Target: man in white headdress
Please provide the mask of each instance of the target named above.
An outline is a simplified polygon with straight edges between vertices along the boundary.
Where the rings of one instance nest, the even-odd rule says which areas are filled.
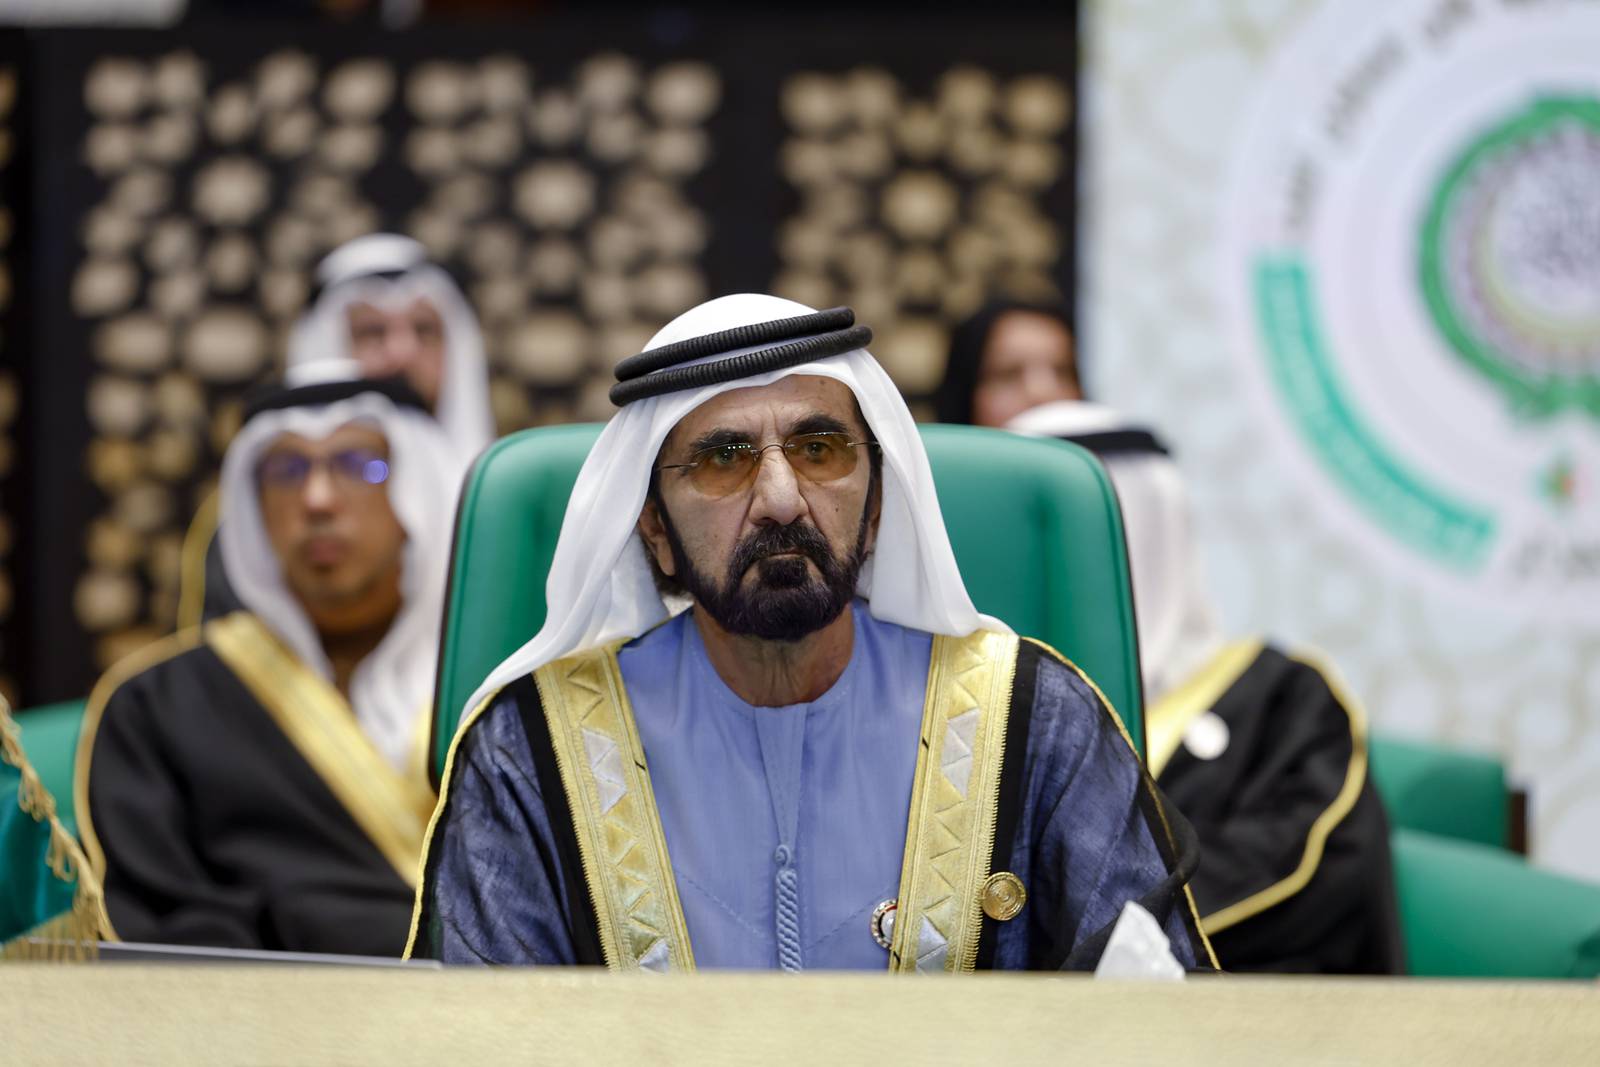
[[[1157,917],[1184,966],[1211,965],[1184,886],[1195,860],[1185,826],[1167,816],[1115,716],[1090,682],[1064,659],[975,611],[953,560],[921,439],[895,386],[864,347],[871,335],[846,308],[821,312],[771,296],[718,298],[684,313],[617,369],[616,415],[602,433],[576,481],[551,568],[546,626],[484,682],[454,743],[426,854],[411,951],[453,962],[604,964],[616,968],[873,968],[906,971],[1094,967],[1125,904],[1136,900]]]
[[[258,391],[247,403],[247,419],[225,456],[221,479],[223,565],[244,608],[168,639],[113,669],[92,694],[80,743],[77,808],[85,846],[104,884],[111,923],[123,940],[397,956],[404,944],[425,822],[433,804],[423,762],[458,461],[439,427],[403,379],[361,379],[347,361],[328,368],[296,367],[285,386]]]
[[[296,324],[289,347],[288,366],[346,357],[356,360],[365,377],[405,377],[458,450],[469,461],[494,439],[494,422],[489,398],[488,371],[483,340],[476,316],[450,274],[430,261],[422,244],[402,235],[382,233],[355,238],[327,255],[316,270],[316,290],[305,313]]]
[[[1226,640],[1203,578],[1182,473],[1155,436],[1107,407],[1078,400],[1047,403],[1017,416],[1007,426],[1014,431],[1071,440],[1097,453],[1115,484],[1124,518],[1139,630],[1150,772],[1196,831],[1206,860],[1191,882],[1204,929],[1227,970],[1391,974],[1404,968],[1383,806],[1366,775],[1367,745],[1365,716],[1332,674],[1311,658],[1289,654],[1260,638]]]
[[[353,239],[328,254],[317,267],[313,297],[292,332],[287,351],[288,369],[340,359],[353,360],[364,378],[403,377],[431,411],[456,454],[468,462],[495,438],[485,348],[476,317],[457,284],[444,269],[430,261],[422,244],[402,235],[381,233]],[[240,603],[228,586],[213,537],[216,520],[214,501],[207,501],[185,541],[186,564],[179,610],[180,628],[236,610]]]

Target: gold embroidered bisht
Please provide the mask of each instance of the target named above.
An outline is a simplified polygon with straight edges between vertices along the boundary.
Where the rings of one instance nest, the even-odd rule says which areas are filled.
[[[1294,973],[1400,973],[1404,968],[1386,814],[1367,773],[1367,732],[1364,714],[1331,673],[1310,658],[1291,656],[1257,639],[1228,643],[1206,664],[1148,708],[1149,762],[1160,788],[1193,824],[1206,859],[1191,884],[1205,930],[1226,969]]]
[[[909,795],[899,802],[903,846],[885,860],[899,869],[894,920],[886,949],[873,948],[868,921],[875,900],[865,900],[860,920],[821,930],[803,905],[786,911],[783,844],[767,916],[777,929],[754,931],[757,957],[737,957],[746,966],[880,966],[891,970],[958,973],[987,968],[1092,968],[1124,903],[1137,898],[1165,924],[1180,959],[1192,966],[1213,966],[1184,885],[1194,859],[1184,824],[1165,811],[1116,719],[1088,680],[1047,648],[1015,637],[981,631],[963,638],[933,637],[918,727],[904,737],[906,761],[916,756]],[[722,856],[729,870],[752,868],[751,843],[721,835],[705,820],[687,824],[659,801],[683,796],[682,783],[716,795],[715,767],[652,766],[637,716],[671,715],[669,708],[634,708],[618,649],[616,644],[563,659],[504,689],[474,710],[455,740],[427,845],[410,952],[455,962],[604,964],[614,969],[688,970],[722,949],[723,936],[696,935],[691,916],[708,914],[718,872],[676,866],[663,825],[675,828],[683,855]],[[808,862],[827,866],[830,842],[812,842]],[[829,950],[837,938],[848,940],[848,951]],[[699,965],[730,965],[725,954]],[[846,842],[831,843],[843,864]],[[685,908],[686,892],[701,910]]]
[[[109,672],[90,697],[78,753],[76,804],[85,850],[103,881],[114,935],[124,940],[396,957],[404,946],[422,833],[433,802],[418,752],[414,768],[402,775],[372,747],[340,692],[294,657],[254,615],[240,611],[160,642]]]

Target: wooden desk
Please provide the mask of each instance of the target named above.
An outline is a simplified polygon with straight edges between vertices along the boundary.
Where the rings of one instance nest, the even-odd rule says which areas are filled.
[[[577,1064],[740,1063],[980,1064],[991,1067],[1038,1063],[1399,1063],[1412,1067],[1434,1064],[1600,1064],[1600,986],[1588,984],[1217,977],[1173,985],[1116,985],[1075,977],[988,975],[971,980],[899,979],[873,975],[708,974],[689,977],[616,976],[586,971],[485,970],[407,971],[333,968],[17,964],[0,966],[0,1064],[365,1063],[439,1066],[538,1062]]]

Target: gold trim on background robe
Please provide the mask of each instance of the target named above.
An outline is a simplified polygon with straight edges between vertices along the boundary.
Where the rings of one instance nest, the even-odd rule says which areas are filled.
[[[106,706],[112,696],[122,685],[144,671],[190,650],[202,642],[201,630],[189,628],[154,642],[117,661],[96,683],[88,699],[75,753],[74,780],[74,812],[80,841],[93,870],[103,885],[107,877],[107,861],[93,824],[89,789],[94,744]],[[104,933],[106,940],[121,940],[109,923]]]
[[[274,721],[364,832],[369,836],[406,884],[415,888],[425,828],[435,800],[424,779],[403,776],[378,752],[362,730],[349,704],[334,686],[297,659],[253,613],[236,612],[203,627],[205,641],[271,715]]]
[[[1148,764],[1151,775],[1158,778],[1177,751],[1190,724],[1215,706],[1222,696],[1259,657],[1264,643],[1258,639],[1246,639],[1229,643],[1219,650],[1207,663],[1150,705],[1146,714],[1146,730],[1149,755]]]
[[[1202,928],[1207,935],[1223,931],[1258,914],[1298,893],[1311,881],[1320,865],[1328,837],[1349,814],[1359,799],[1367,776],[1368,754],[1368,733],[1365,713],[1327,663],[1311,653],[1303,651],[1287,658],[1315,670],[1328,686],[1336,703],[1347,717],[1351,731],[1352,753],[1341,788],[1330,803],[1313,822],[1307,833],[1305,845],[1295,870],[1283,879],[1247,897],[1204,917]]]
[[[1300,860],[1290,875],[1229,905],[1198,918],[1202,933],[1208,937],[1242,922],[1295,895],[1309,883],[1319,867],[1328,836],[1355,806],[1365,781],[1368,757],[1365,715],[1330,669],[1308,653],[1286,657],[1316,671],[1330,688],[1337,703],[1349,719],[1352,738],[1352,755],[1341,789],[1309,828]],[[1177,752],[1188,726],[1213,707],[1256,662],[1265,648],[1264,640],[1253,638],[1229,642],[1199,669],[1150,707],[1147,714],[1147,729],[1150,742],[1150,771],[1157,778]]]
[[[185,534],[181,549],[179,601],[177,612],[177,629],[181,631],[198,627],[203,623],[206,582],[206,565],[207,555],[219,525],[220,503],[220,490],[214,487],[202,501]]]

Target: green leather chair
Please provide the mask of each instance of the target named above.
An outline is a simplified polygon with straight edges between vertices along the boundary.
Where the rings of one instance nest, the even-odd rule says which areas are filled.
[[[1024,634],[1047,642],[1082,668],[1104,692],[1143,752],[1142,699],[1133,609],[1120,512],[1108,476],[1088,452],[1066,443],[970,427],[931,425],[921,428],[958,565],[977,607]],[[490,670],[540,629],[545,617],[545,581],[570,491],[600,427],[588,424],[530,430],[501,439],[479,458],[467,480],[459,508],[442,640],[432,746],[432,771],[437,781],[464,704]]]
[[[1509,847],[1510,807],[1504,764],[1491,757],[1398,738],[1372,738],[1369,749],[1371,779],[1385,804],[1391,826],[1502,849]]]
[[[74,799],[74,780],[77,742],[87,701],[77,700],[20,710],[14,715],[21,732],[22,746],[45,788],[53,795],[58,819],[70,833],[76,834]]]
[[[1410,973],[1421,977],[1592,978],[1600,974],[1600,886],[1535,868],[1506,850],[1399,828],[1391,839],[1401,929]]]

